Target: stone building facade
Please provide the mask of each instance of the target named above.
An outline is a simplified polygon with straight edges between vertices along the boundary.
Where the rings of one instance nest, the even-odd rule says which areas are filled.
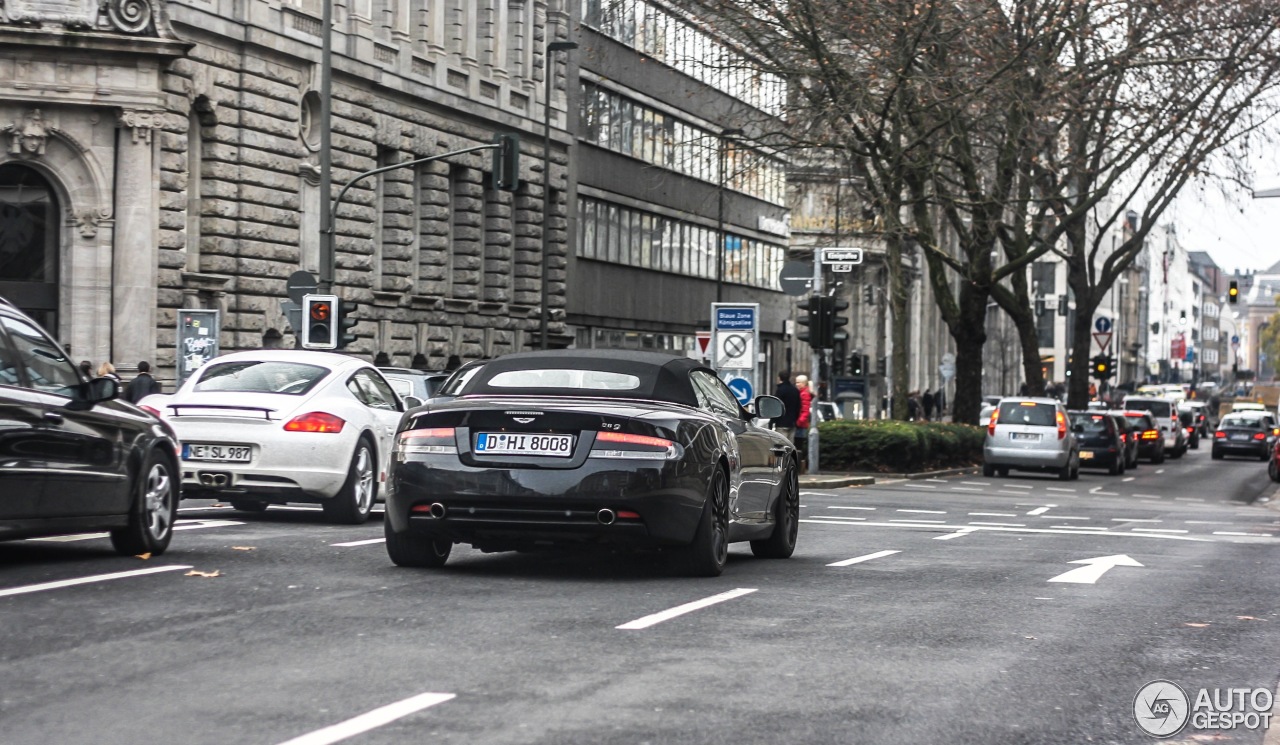
[[[162,378],[173,378],[178,309],[218,308],[223,351],[294,344],[281,304],[291,272],[320,270],[320,8],[318,0],[61,0],[5,0],[0,24],[0,293],[33,313],[82,359],[113,361],[127,371],[141,359],[158,363]],[[391,365],[441,367],[450,353],[473,359],[518,350],[536,342],[542,302],[550,307],[550,332],[563,336],[567,226],[564,65],[553,58],[551,189],[542,170],[545,42],[569,33],[563,0],[352,0],[334,5],[332,153],[334,190],[363,171],[490,143],[497,132],[522,134],[521,186],[514,194],[491,188],[488,150],[365,178],[336,210],[336,293],[360,304],[357,354],[385,353]]]

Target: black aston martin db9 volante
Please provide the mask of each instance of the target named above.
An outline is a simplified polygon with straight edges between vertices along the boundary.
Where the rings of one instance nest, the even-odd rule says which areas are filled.
[[[750,541],[755,556],[786,559],[794,551],[798,528],[798,461],[792,441],[757,422],[782,415],[782,401],[769,395],[757,398],[750,410],[744,409],[714,371],[691,359],[650,352],[571,350],[513,354],[485,363],[454,398],[409,412],[400,425],[386,490],[386,547],[393,562],[401,566],[436,567],[444,566],[454,543],[467,543],[488,552],[589,544],[662,548],[685,574],[718,576],[725,565],[729,542]]]

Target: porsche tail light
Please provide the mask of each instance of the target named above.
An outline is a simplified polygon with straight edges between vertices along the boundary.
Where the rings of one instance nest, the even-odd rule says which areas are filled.
[[[1056,416],[1058,439],[1062,439],[1065,438],[1068,428],[1065,414],[1060,411],[1056,412]]]
[[[659,437],[608,431],[601,431],[596,433],[590,457],[595,458],[643,459],[662,460],[675,460],[681,456],[682,449],[676,442]]]
[[[345,421],[337,416],[323,412],[312,412],[295,417],[284,425],[285,431],[296,432],[321,433],[340,433],[345,425]]]
[[[395,454],[457,454],[455,435],[455,429],[451,427],[445,428],[426,428],[405,430],[398,434],[395,450]]]
[[[996,426],[998,422],[999,410],[998,408],[993,411],[987,429],[988,435],[995,436]]]
[[[160,419],[161,413],[158,409],[148,405],[139,405],[139,408],[156,417]]]

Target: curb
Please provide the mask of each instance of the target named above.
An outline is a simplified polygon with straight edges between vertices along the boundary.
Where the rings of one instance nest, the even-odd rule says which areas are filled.
[[[835,489],[853,486],[861,486],[872,485],[876,483],[876,478],[869,476],[839,476],[825,477],[819,475],[815,476],[801,476],[799,486],[803,489]]]

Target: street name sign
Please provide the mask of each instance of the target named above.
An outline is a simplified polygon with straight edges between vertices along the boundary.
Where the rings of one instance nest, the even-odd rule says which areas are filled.
[[[822,250],[822,263],[827,264],[861,264],[863,260],[863,250],[860,248],[826,248]]]

